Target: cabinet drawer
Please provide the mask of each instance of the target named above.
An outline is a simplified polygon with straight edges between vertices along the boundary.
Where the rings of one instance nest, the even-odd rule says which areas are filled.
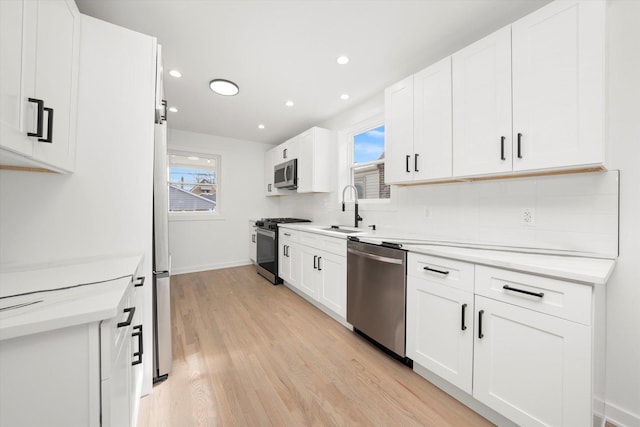
[[[423,279],[446,286],[470,292],[474,292],[474,265],[469,263],[426,255],[411,253],[408,254],[407,276]]]
[[[300,232],[295,231],[288,229],[279,229],[279,238],[282,242],[282,240],[286,240],[290,242],[299,242],[300,240]]]
[[[475,293],[486,297],[505,302],[587,325],[591,325],[591,300],[592,290],[591,286],[544,277],[476,265],[475,270],[476,281]]]
[[[135,301],[133,297],[133,281],[131,281],[119,304],[116,316],[101,323],[101,363],[102,379],[109,378],[111,371],[111,364],[114,359],[128,342],[129,343],[134,323],[133,316],[130,324],[118,328],[118,323],[126,323],[130,315],[130,311],[124,311],[135,307]]]
[[[346,239],[331,237],[313,233],[304,232],[300,234],[300,243],[311,247],[315,249],[321,250],[341,256],[346,256]]]

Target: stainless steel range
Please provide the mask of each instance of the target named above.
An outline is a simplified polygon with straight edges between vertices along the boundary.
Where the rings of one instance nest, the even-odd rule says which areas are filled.
[[[307,219],[289,218],[265,218],[256,221],[257,247],[256,268],[258,273],[275,285],[283,282],[278,276],[278,224],[307,222],[311,221]]]

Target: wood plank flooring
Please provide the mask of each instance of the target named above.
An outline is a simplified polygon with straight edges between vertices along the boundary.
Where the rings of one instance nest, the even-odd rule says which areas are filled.
[[[273,286],[256,274],[254,267],[248,266],[172,276],[173,371],[166,381],[155,386],[152,394],[142,398],[138,423],[139,427],[244,426],[488,426],[492,424],[420,377],[407,367],[390,358],[285,287]]]

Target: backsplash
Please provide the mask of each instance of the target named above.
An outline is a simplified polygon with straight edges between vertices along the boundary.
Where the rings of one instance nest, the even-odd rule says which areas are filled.
[[[412,233],[429,239],[486,244],[586,252],[604,256],[618,256],[619,171],[604,172],[484,181],[401,187],[393,186],[391,203],[373,205],[361,202],[360,209],[364,227],[373,223],[381,231]],[[280,213],[285,216],[307,217],[315,221],[330,224],[353,225],[353,203],[348,203],[348,212],[341,212],[339,191],[327,194],[303,195],[294,194],[280,198]]]

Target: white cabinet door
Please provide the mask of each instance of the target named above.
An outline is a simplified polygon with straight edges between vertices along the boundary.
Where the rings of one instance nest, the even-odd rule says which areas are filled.
[[[111,377],[102,381],[102,395],[103,399],[102,416],[103,425],[113,427],[129,426],[131,421],[131,373],[132,375],[131,363],[132,359],[131,344],[130,340],[126,340],[119,353],[115,355],[111,365],[112,372]]]
[[[319,302],[341,317],[346,319],[346,257],[322,251],[323,252],[319,252],[318,269],[321,273],[321,280],[318,298]]]
[[[473,293],[464,291],[425,280],[407,276],[407,329],[406,342],[407,356],[420,365],[426,368],[468,393],[472,394],[473,362],[473,306],[474,298]]]
[[[511,148],[512,121],[511,116],[511,28],[506,27],[455,53],[452,57],[453,103],[453,172],[455,176],[460,176],[507,172],[512,171]]]
[[[448,57],[413,76],[414,92],[414,123],[413,144],[414,162],[414,181],[452,177],[452,96],[451,57]]]
[[[413,75],[385,89],[385,183],[388,184],[409,182],[413,180],[414,162],[413,142],[414,138],[413,110],[414,106],[414,84]]]
[[[250,243],[249,241],[250,249],[250,260],[254,263],[258,262],[257,261],[257,235],[256,228],[253,221],[251,221],[250,228]]]
[[[475,336],[474,378],[473,397],[520,425],[535,426],[591,426],[591,328],[583,325],[476,295],[475,304],[476,313]]]
[[[297,193],[322,192],[329,192],[334,190],[335,176],[337,171],[337,167],[335,159],[336,147],[335,134],[329,130],[315,127],[296,137],[298,158],[298,186]]]
[[[33,140],[29,138],[23,130],[22,118],[23,112],[23,83],[22,77],[23,73],[23,62],[22,58],[23,46],[23,31],[25,27],[24,0],[8,0],[0,2],[0,146],[31,157],[33,150]]]
[[[514,23],[512,27],[513,41],[513,136],[515,143],[513,161],[513,170],[523,170],[603,163],[604,159],[604,81],[605,1],[589,1],[554,2]],[[520,147],[516,146],[520,134]]]
[[[73,170],[75,158],[76,119],[80,17],[74,1],[56,0],[58,1],[42,0],[38,2],[37,20],[38,24],[36,45],[37,55],[35,73],[35,97],[44,100],[45,108],[51,109],[45,116],[43,133],[50,142],[36,143],[34,147],[34,158],[54,166],[67,170]]]
[[[317,251],[312,248],[305,246],[300,246],[301,275],[298,288],[314,300],[318,300],[318,292],[321,280],[321,273],[318,269],[318,258]]]
[[[274,168],[276,159],[280,154],[280,153],[277,147],[265,152],[265,196],[278,196],[282,194],[274,185]]]

